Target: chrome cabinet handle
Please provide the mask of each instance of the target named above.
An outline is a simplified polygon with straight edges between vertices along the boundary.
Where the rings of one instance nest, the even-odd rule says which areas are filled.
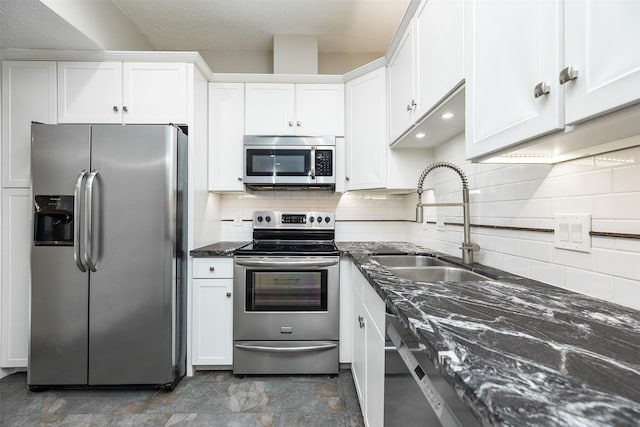
[[[415,100],[412,99],[411,102],[411,108],[412,110],[416,108],[417,106],[417,102],[416,104]]]
[[[301,125],[301,121],[297,121],[297,123],[296,123],[299,128]]]
[[[346,176],[345,177],[345,181],[349,181],[350,179],[350,177]]]
[[[81,232],[80,227],[80,212],[81,208],[80,204],[81,196],[81,190],[82,184],[88,172],[84,168],[78,176],[74,189],[74,261],[81,272],[86,272],[86,266],[83,262],[80,255],[80,236]]]
[[[559,77],[559,81],[561,85],[578,78],[578,70],[572,66],[568,66],[561,71]]]
[[[119,110],[117,106],[113,106],[113,110],[114,112],[118,112]]]
[[[412,111],[412,108],[410,104],[407,104],[407,108],[406,106],[407,111]]]
[[[89,173],[86,184],[85,191],[84,229],[84,260],[90,270],[90,271],[97,272],[96,263],[93,259],[92,247],[93,243],[92,223],[93,215],[92,209],[93,195],[93,183],[99,172],[98,170]]]
[[[290,127],[293,127],[293,121],[289,121],[288,124]]]
[[[542,97],[540,96],[546,95],[550,93],[550,87],[546,82],[542,81],[535,86],[534,91],[534,97],[537,98]]]
[[[227,297],[231,297],[232,295],[232,293],[231,292],[227,292],[226,295]]]
[[[210,266],[209,269],[210,272],[214,272],[215,270],[215,266]]]
[[[126,112],[124,113],[128,112],[128,108],[125,106],[123,106],[123,112]]]
[[[358,316],[358,320],[360,329],[363,329],[365,327],[364,318],[362,316]]]
[[[237,180],[239,181],[242,181],[243,179],[243,178],[239,176],[238,178],[237,176]]]

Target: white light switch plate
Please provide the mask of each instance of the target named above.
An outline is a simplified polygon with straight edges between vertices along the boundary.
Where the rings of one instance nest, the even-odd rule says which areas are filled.
[[[555,247],[563,249],[589,253],[591,249],[591,239],[590,235],[591,227],[591,214],[559,214],[554,216],[554,233]]]

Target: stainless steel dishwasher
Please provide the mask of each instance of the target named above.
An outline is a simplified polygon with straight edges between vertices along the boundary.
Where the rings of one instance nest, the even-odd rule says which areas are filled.
[[[419,347],[416,339],[393,314],[387,312],[385,354],[384,413],[384,427],[439,426],[477,426],[481,425],[466,405],[436,369],[433,364]]]

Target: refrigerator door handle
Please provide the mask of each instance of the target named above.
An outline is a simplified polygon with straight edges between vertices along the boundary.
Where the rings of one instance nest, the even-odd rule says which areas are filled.
[[[74,260],[79,270],[86,273],[86,265],[83,263],[80,252],[80,237],[81,229],[80,231],[81,205],[80,201],[82,184],[88,172],[84,168],[78,176],[74,189]]]
[[[84,229],[84,259],[90,271],[95,272],[97,271],[96,265],[97,263],[93,258],[93,240],[92,225],[93,214],[92,210],[93,200],[93,184],[99,172],[98,170],[89,173],[86,183],[85,190]]]

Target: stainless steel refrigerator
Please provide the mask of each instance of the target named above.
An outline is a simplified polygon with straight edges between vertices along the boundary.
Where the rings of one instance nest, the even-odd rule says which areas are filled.
[[[34,228],[31,258],[31,310],[28,385],[32,389],[60,386],[86,387],[99,386],[156,386],[170,389],[184,376],[186,367],[186,254],[187,136],[180,128],[170,125],[50,125],[33,123],[32,128],[32,191],[34,203]]]

